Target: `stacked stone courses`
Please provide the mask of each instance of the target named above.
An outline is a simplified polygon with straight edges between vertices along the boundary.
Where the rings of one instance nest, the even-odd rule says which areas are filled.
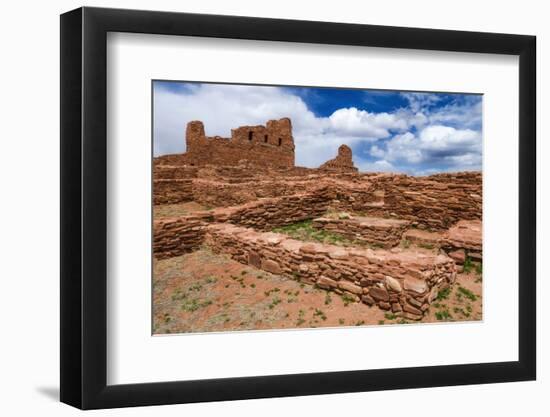
[[[360,173],[354,165],[351,149],[343,144],[335,157],[317,168],[295,167],[295,148],[291,119],[270,120],[263,126],[243,126],[232,130],[230,138],[205,136],[205,126],[199,121],[189,122],[186,131],[186,153],[156,157],[153,162],[153,203],[157,206],[194,202],[199,208],[181,216],[155,218],[153,226],[153,254],[156,259],[166,259],[194,251],[205,246],[236,261],[267,272],[303,282],[344,296],[349,300],[375,306],[411,320],[421,319],[440,291],[454,284],[457,272],[468,261],[482,262],[482,176],[480,172],[447,173],[421,177],[386,173]],[[345,243],[339,245],[298,240],[272,230],[301,224],[309,225],[313,231],[342,238]]]

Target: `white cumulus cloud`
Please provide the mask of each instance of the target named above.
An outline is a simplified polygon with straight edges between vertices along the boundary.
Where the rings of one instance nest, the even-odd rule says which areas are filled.
[[[154,90],[154,155],[185,152],[185,127],[190,120],[203,120],[207,135],[229,137],[232,128],[240,126],[265,124],[267,120],[288,117],[292,120],[296,149],[296,163],[301,166],[316,167],[335,156],[340,145],[345,143],[353,149],[355,163],[363,171],[397,171],[417,174],[451,170],[481,169],[481,100],[475,97],[441,103],[441,96],[434,93],[402,93],[409,105],[390,112],[374,112],[352,106],[339,108],[327,117],[316,116],[301,97],[284,88],[265,86],[258,86],[185,83],[179,88],[156,84]]]

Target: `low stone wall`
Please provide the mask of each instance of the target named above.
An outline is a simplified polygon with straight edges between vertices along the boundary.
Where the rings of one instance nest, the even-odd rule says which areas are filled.
[[[414,244],[421,245],[433,248],[434,247],[439,247],[444,236],[444,232],[439,231],[437,232],[430,232],[425,230],[417,229],[408,229],[403,235],[403,239],[409,242]]]
[[[179,256],[192,251],[198,249],[203,242],[205,234],[205,228],[209,219],[207,215],[201,213],[178,218],[166,219],[154,221],[153,228],[153,254],[156,259],[164,259],[172,257]]]
[[[258,201],[228,208],[219,208],[212,210],[195,212],[182,216],[154,221],[153,230],[153,250],[155,258],[166,258],[183,254],[198,247],[202,241],[205,226],[210,223],[226,223],[249,227],[263,231],[269,231],[278,227],[317,217],[325,212],[327,208],[326,198],[313,194],[256,200]]]
[[[153,205],[168,204],[174,204],[193,201],[192,183],[192,179],[158,179],[153,182]]]
[[[400,242],[403,234],[411,222],[404,220],[366,217],[335,218],[327,217],[313,219],[312,227],[329,231],[342,236],[350,240],[362,243],[371,244],[386,248],[397,246]]]
[[[266,180],[261,180],[241,182],[232,182],[194,179],[192,189],[194,201],[207,206],[216,207],[226,207],[241,204],[263,198],[286,196],[304,192],[306,190],[314,188],[314,182],[302,181]]]
[[[333,185],[336,196],[333,206],[340,210],[360,212],[368,216],[381,217],[394,216],[401,219],[409,220],[419,227],[435,230],[442,230],[446,229],[460,220],[468,220],[481,219],[482,211],[482,177],[480,172],[467,172],[454,174],[441,174],[424,177],[415,177],[391,174],[363,175],[359,182],[342,182]]]
[[[213,210],[213,214],[216,222],[226,222],[241,226],[248,227],[263,231],[268,231],[274,228],[291,224],[305,220],[312,219],[325,213],[328,208],[328,200],[322,191],[318,193],[302,194],[273,198],[260,199],[254,202],[231,208]]]
[[[207,227],[205,242],[214,252],[227,254],[236,261],[253,266],[274,274],[279,274],[324,288],[346,296],[348,300],[374,305],[408,319],[417,320],[421,318],[440,290],[451,285],[456,280],[456,265],[448,256],[419,251],[408,251],[396,252],[381,250],[347,248],[331,245],[301,242],[276,233],[263,233],[240,227],[226,224],[214,224]]]
[[[194,167],[177,165],[154,165],[153,171],[154,179],[189,179],[197,177],[198,168]]]
[[[478,262],[482,262],[482,222],[477,220],[469,221],[464,220],[457,223],[446,232],[444,237],[441,242],[441,246],[458,264],[463,264],[467,257],[474,261]]]

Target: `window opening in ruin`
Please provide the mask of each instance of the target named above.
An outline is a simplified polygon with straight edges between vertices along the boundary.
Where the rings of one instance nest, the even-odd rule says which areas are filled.
[[[279,138],[278,141],[278,145],[281,146],[282,144],[282,138]]]
[[[268,135],[264,135],[264,143],[267,143],[268,141]]]
[[[253,137],[253,133],[251,130],[248,135],[249,142],[250,141],[252,141]]]

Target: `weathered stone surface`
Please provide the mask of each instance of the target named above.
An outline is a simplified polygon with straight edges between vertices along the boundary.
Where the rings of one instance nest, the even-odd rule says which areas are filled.
[[[406,277],[404,281],[404,288],[405,290],[414,292],[420,294],[422,294],[427,291],[428,288],[426,282],[423,280],[411,277]]]
[[[480,261],[482,257],[482,224],[480,220],[460,220],[446,232],[445,237],[442,242],[442,246],[457,263],[462,264],[465,262],[466,257],[475,258]]]
[[[268,272],[275,274],[279,274],[281,273],[281,269],[278,263],[273,260],[269,259],[263,259],[261,263],[261,268]]]
[[[351,217],[346,213],[340,213],[335,215],[314,219],[312,225],[318,229],[323,229],[339,235],[352,241],[373,244],[387,248],[391,248],[399,243],[403,234],[410,222],[406,220],[391,219],[361,216]]]
[[[314,244],[304,244],[306,245],[302,245],[300,249],[301,252],[306,253],[313,254],[317,252]]]
[[[369,289],[369,294],[377,301],[385,301],[385,302],[389,301],[389,295],[386,289],[375,286]]]
[[[469,251],[468,256],[474,261],[481,262],[482,260],[482,254],[478,252]]]
[[[386,302],[379,302],[378,305],[381,309],[386,310],[390,310],[391,308],[391,307],[390,303]]]
[[[257,268],[261,268],[261,259],[260,255],[256,252],[252,251],[250,251],[248,255],[248,261],[249,265],[253,266]]]
[[[401,304],[395,302],[391,304],[392,312],[396,313],[397,312],[401,312],[402,310]]]
[[[346,145],[341,145],[338,150],[338,154],[335,158],[328,161],[323,164],[318,168],[321,170],[333,171],[348,172],[355,172],[359,170],[354,166],[352,158],[352,152],[351,148]]]
[[[258,165],[283,168],[294,167],[294,143],[291,122],[287,117],[279,120],[269,120],[265,126],[242,126],[232,130],[231,138],[213,137],[206,136],[203,123],[199,121],[193,121],[188,123],[186,131],[186,153],[179,156],[179,162],[188,164],[199,165],[213,164],[224,165]]]
[[[407,300],[408,303],[417,308],[421,308],[422,304],[422,302],[413,297],[408,297]]]
[[[448,254],[448,256],[460,264],[463,264],[466,258],[466,255],[464,250],[462,249],[457,249],[459,250],[450,251]]]
[[[423,314],[421,310],[407,303],[402,307],[405,312],[420,316]]]
[[[398,280],[390,276],[386,276],[385,278],[386,286],[389,290],[399,293],[403,290],[402,289],[401,285]]]
[[[359,286],[347,281],[341,281],[338,283],[338,287],[343,290],[348,291],[352,293],[357,295],[361,295],[362,293],[362,288]]]
[[[322,288],[326,289],[330,289],[337,288],[339,284],[335,281],[327,277],[323,276],[321,276],[317,281],[317,285]]]
[[[369,295],[363,295],[361,298],[362,302],[370,306],[374,305],[375,304],[375,300]]]
[[[414,321],[421,320],[423,316],[424,315],[419,315],[408,312],[403,312],[402,314],[402,318],[410,320],[416,320]]]
[[[348,251],[347,251],[343,249],[336,249],[329,252],[328,251],[328,256],[333,259],[346,259],[350,256],[348,256]]]
[[[403,239],[416,244],[435,246],[438,246],[443,238],[443,233],[439,232],[431,232],[424,230],[412,228],[406,231],[403,235]]]

